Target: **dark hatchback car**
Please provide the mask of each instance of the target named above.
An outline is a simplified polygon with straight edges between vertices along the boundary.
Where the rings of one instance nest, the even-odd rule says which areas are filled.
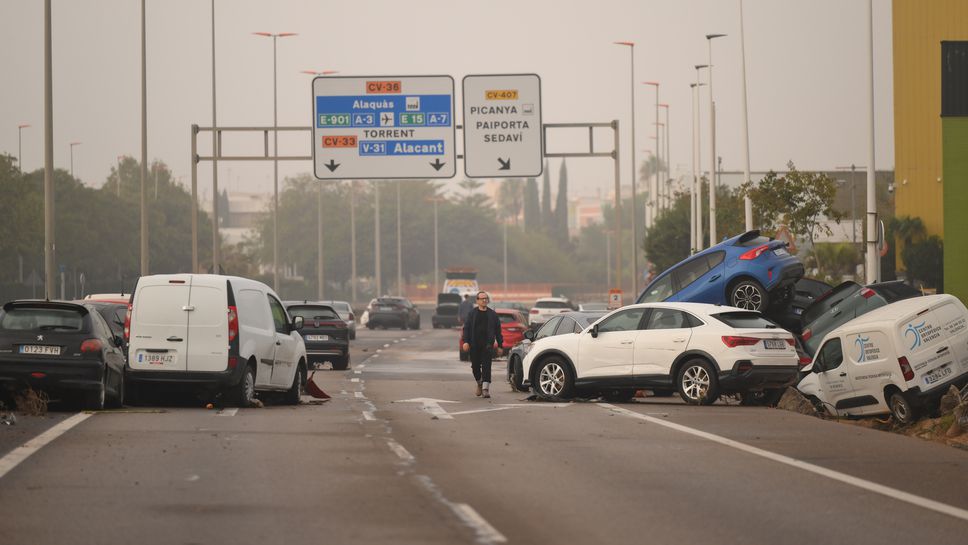
[[[813,358],[823,338],[831,331],[851,320],[875,309],[897,301],[923,295],[920,291],[900,281],[894,281],[875,283],[864,286],[849,280],[837,286],[815,301],[802,314],[802,332],[799,336],[800,348],[808,358]],[[805,361],[801,354],[801,363]]]
[[[368,320],[366,325],[368,329],[391,326],[403,329],[420,329],[420,316],[418,311],[411,301],[405,297],[389,296],[384,296],[372,300],[367,308]]]
[[[434,315],[432,317],[432,324],[434,328],[451,328],[460,325],[459,308],[462,299],[459,294],[451,293],[439,293],[437,296],[437,304]]]
[[[508,354],[507,373],[508,382],[514,390],[522,392],[529,391],[529,388],[522,384],[522,361],[530,350],[534,342],[546,337],[574,333],[579,333],[606,314],[606,311],[590,311],[586,312],[571,312],[549,318],[537,331],[529,330],[524,333],[525,340],[515,345]]]
[[[59,398],[77,402],[86,409],[99,410],[106,406],[119,407],[124,403],[124,359],[122,338],[114,334],[99,312],[92,305],[58,301],[20,300],[6,303],[0,312],[0,384],[14,390],[28,387],[46,392],[51,398]]]
[[[733,306],[748,310],[764,312],[771,306],[786,305],[793,297],[792,287],[804,274],[804,267],[801,260],[787,251],[785,242],[761,236],[758,230],[752,230],[719,243],[680,262],[662,273],[646,287],[638,297],[636,303],[668,301],[681,302],[698,302]]]
[[[301,316],[303,320],[303,326],[300,333],[304,340],[310,368],[317,368],[326,361],[331,362],[334,370],[344,370],[348,368],[350,363],[349,342],[349,329],[345,322],[332,306],[310,303],[288,302],[284,304],[291,317]]]

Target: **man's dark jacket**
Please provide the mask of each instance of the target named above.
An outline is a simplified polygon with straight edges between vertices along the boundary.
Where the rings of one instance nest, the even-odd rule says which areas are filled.
[[[463,341],[469,344],[472,351],[480,347],[475,347],[474,330],[476,320],[485,318],[488,322],[485,347],[492,347],[496,339],[498,348],[503,346],[503,339],[499,317],[494,310],[488,307],[484,312],[480,311],[476,306],[469,313],[465,319],[463,330]]]

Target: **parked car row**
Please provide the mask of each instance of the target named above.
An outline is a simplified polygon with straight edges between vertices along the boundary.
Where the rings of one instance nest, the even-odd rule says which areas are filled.
[[[0,385],[12,389],[28,386],[94,410],[119,405],[147,390],[188,391],[213,399],[217,397],[245,406],[251,404],[258,393],[274,393],[289,403],[298,403],[310,370],[329,360],[335,369],[346,369],[350,363],[349,344],[356,318],[346,302],[282,301],[266,284],[239,277],[197,274],[142,276],[132,294],[98,294],[76,302],[33,300],[7,302],[0,312]]]

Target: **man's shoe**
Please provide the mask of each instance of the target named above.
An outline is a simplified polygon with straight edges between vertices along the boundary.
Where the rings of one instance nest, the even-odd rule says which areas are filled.
[[[490,398],[489,389],[483,389],[482,392],[482,397],[485,398]]]
[[[483,393],[482,386],[479,382],[476,387],[476,396],[482,396],[482,391]]]

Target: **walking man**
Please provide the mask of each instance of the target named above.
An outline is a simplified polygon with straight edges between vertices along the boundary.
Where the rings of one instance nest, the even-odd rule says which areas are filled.
[[[467,318],[468,313],[473,310],[475,306],[474,301],[471,300],[469,294],[465,294],[463,300],[459,303],[458,312],[458,320],[460,325],[464,324]]]
[[[480,291],[476,297],[476,306],[465,318],[463,329],[463,341],[462,350],[469,353],[473,375],[477,383],[476,395],[486,398],[490,398],[489,387],[491,381],[492,347],[496,347],[496,355],[500,356],[503,343],[500,321],[496,312],[488,307],[489,298],[486,292]]]

